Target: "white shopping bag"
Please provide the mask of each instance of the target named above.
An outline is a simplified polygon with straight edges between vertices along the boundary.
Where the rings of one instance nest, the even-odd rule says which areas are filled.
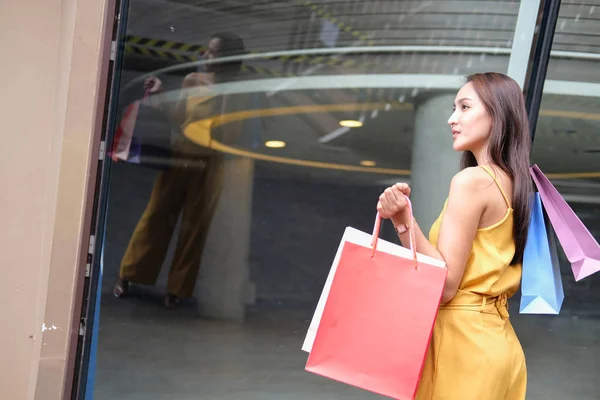
[[[351,227],[346,227],[339,246],[319,300],[302,347],[303,351],[310,353],[314,342],[321,319],[329,293],[339,262],[344,244],[348,242],[367,247],[372,246],[373,235],[363,232]],[[409,249],[382,239],[378,239],[377,250],[385,252],[389,254],[402,256],[408,258],[413,258],[412,251]],[[445,268],[445,262],[421,254],[417,254],[417,260],[433,265]]]

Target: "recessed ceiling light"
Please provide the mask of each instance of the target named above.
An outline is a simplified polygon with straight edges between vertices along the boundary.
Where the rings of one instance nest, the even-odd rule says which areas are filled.
[[[282,148],[286,146],[286,144],[284,141],[272,140],[271,141],[267,141],[265,144],[266,147],[271,148]]]
[[[358,120],[343,120],[339,122],[339,125],[343,127],[354,128],[362,127],[364,123]]]
[[[363,166],[370,167],[374,167],[376,166],[376,162],[371,160],[364,160],[359,163]]]

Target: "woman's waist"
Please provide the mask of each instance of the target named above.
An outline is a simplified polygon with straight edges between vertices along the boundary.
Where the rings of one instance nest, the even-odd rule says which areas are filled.
[[[503,319],[508,318],[508,296],[506,292],[503,292],[499,294],[484,294],[459,290],[455,296],[450,302],[440,305],[439,310],[457,310],[481,312],[486,313],[499,314]]]

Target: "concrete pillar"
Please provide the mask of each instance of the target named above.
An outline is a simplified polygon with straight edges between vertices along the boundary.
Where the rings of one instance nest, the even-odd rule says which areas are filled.
[[[246,304],[254,302],[254,286],[249,280],[249,261],[253,182],[254,176],[254,160],[246,158],[229,157],[225,160],[224,187],[212,221],[202,259],[195,295],[198,302],[198,311],[203,316],[214,318],[237,319],[243,319]]]
[[[451,179],[460,169],[460,153],[454,151],[452,147],[453,142],[450,128],[447,121],[452,113],[452,107],[455,97],[455,93],[449,93],[424,98],[416,104],[413,145],[411,168],[411,199],[414,206],[414,216],[426,235],[442,209],[447,196]]]

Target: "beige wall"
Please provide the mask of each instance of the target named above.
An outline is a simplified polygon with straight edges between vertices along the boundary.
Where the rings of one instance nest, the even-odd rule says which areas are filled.
[[[87,241],[82,239],[89,234],[89,204],[95,172],[106,79],[102,74],[108,63],[110,33],[112,26],[113,0],[2,0],[0,4],[0,48],[3,56],[0,65],[0,116],[2,144],[0,148],[0,311],[2,318],[0,334],[0,399],[57,399],[70,397],[71,374],[67,366],[72,363],[78,323]]]

